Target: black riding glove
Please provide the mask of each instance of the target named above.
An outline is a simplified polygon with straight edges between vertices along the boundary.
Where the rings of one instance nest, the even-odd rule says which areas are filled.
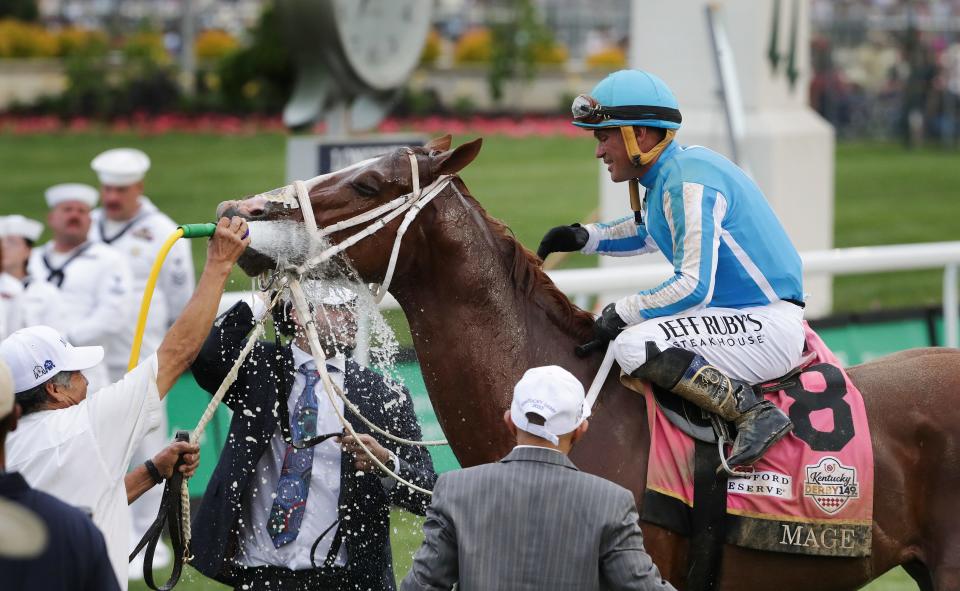
[[[537,251],[538,257],[543,261],[551,252],[568,252],[577,251],[583,248],[586,244],[589,238],[589,232],[578,223],[571,225],[554,227],[546,233],[541,241]]]
[[[604,308],[600,316],[595,320],[594,329],[594,340],[606,343],[616,339],[619,334],[626,328],[627,324],[618,314],[615,307],[615,303],[611,303]]]

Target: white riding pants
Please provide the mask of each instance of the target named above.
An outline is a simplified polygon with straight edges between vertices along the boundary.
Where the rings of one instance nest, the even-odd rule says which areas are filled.
[[[661,352],[669,347],[678,347],[698,354],[732,378],[753,384],[779,378],[800,364],[804,344],[803,309],[789,302],[779,301],[763,306],[739,309],[709,307],[679,315],[654,318],[627,328],[613,343],[615,357],[624,372],[631,374],[647,361],[647,343],[653,341]]]

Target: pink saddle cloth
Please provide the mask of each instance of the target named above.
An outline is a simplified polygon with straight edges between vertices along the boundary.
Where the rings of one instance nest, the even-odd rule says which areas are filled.
[[[762,550],[826,556],[860,557],[871,555],[874,470],[872,446],[863,398],[830,350],[805,322],[806,350],[814,356],[804,365],[802,373],[784,382],[782,389],[764,394],[794,421],[794,430],[770,449],[755,465],[750,476],[729,478],[727,485],[727,513],[724,522],[727,543]],[[668,420],[656,404],[649,385],[645,390],[652,441],[642,519],[684,534],[689,525],[694,496],[694,441]]]

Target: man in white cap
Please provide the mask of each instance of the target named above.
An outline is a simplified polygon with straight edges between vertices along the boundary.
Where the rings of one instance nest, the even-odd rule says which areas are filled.
[[[180,442],[168,446],[149,461],[127,472],[135,448],[146,432],[157,428],[162,400],[197,354],[211,326],[229,273],[248,242],[246,222],[239,218],[221,219],[208,247],[206,264],[195,293],[156,351],[117,382],[90,395],[82,371],[101,362],[104,349],[95,346],[73,347],[51,327],[31,327],[18,331],[0,343],[0,358],[12,369],[15,393],[24,413],[20,426],[7,443],[7,460],[9,467],[20,471],[31,485],[75,505],[91,508],[93,519],[104,534],[113,567],[123,588],[127,588],[127,555],[131,547],[128,503],[172,474],[178,455],[185,454],[185,475],[191,474],[199,460],[198,447]]]
[[[91,166],[100,183],[101,208],[94,210],[91,240],[102,242],[113,247],[126,257],[132,271],[134,291],[140,297],[144,292],[152,266],[164,242],[178,226],[143,194],[145,177],[151,165],[149,157],[140,150],[132,148],[117,148],[105,151],[92,159]],[[195,283],[190,240],[179,240],[171,247],[158,277],[142,341],[140,360],[156,350],[165,332],[181,313],[193,290]],[[134,505],[131,539],[137,541],[151,524],[158,510],[162,491],[156,490],[149,493]],[[169,429],[164,404],[159,430],[147,435],[134,457],[135,463],[147,459],[154,448],[166,439]],[[107,353],[106,362],[111,380],[119,379],[126,369],[130,347],[124,355]],[[158,567],[166,566],[171,558],[165,547],[158,547],[153,563]],[[142,570],[136,561],[130,565],[131,577],[139,577]],[[127,326],[126,337],[132,342],[135,322]]]
[[[350,436],[339,437],[344,429],[336,413],[349,417],[360,438],[376,457],[407,481],[429,491],[436,477],[429,453],[421,446],[399,445],[376,434],[354,417],[335,393],[332,400],[324,386],[299,318],[284,305],[274,318],[279,331],[293,338],[288,346],[265,340],[257,343],[224,400],[242,420],[234,421],[194,522],[191,565],[205,575],[239,589],[303,589],[393,591],[395,587],[390,548],[389,511],[392,504],[422,515],[430,498],[382,473]],[[404,439],[423,439],[409,392],[345,356],[354,345],[356,326],[354,311],[358,294],[347,289],[305,282],[329,378],[370,422]],[[213,394],[228,371],[256,318],[267,314],[266,305],[256,300],[252,307],[241,301],[219,318],[193,366],[193,374],[204,389]]]
[[[500,462],[442,474],[437,481],[424,526],[425,538],[401,587],[401,591],[450,589],[457,582],[462,589],[505,590],[672,590],[645,551],[633,496],[628,490],[599,477],[579,472],[567,456],[572,446],[584,435],[588,426],[583,386],[571,373],[555,365],[529,369],[515,386],[511,408],[504,413],[504,419],[518,445]]]
[[[129,356],[131,339],[124,338],[134,321],[135,297],[130,269],[126,259],[114,249],[88,239],[91,222],[91,212],[98,199],[98,193],[94,187],[78,183],[63,183],[46,189],[45,198],[49,209],[47,223],[53,235],[50,241],[32,251],[28,267],[33,281],[45,282],[58,289],[61,295],[55,318],[51,318],[47,324],[59,330],[73,345],[102,345],[111,356]],[[94,392],[111,383],[106,364],[101,363],[85,372]]]
[[[5,312],[0,314],[0,339],[21,328],[37,324],[53,324],[60,306],[58,290],[45,282],[31,281],[28,272],[28,263],[31,250],[43,232],[43,225],[39,222],[20,215],[8,215],[0,218],[0,293],[0,309],[5,308]]]
[[[6,589],[40,589],[54,591],[83,590],[119,590],[118,581],[109,559],[103,536],[88,516],[81,511],[46,493],[31,488],[20,473],[6,471],[4,448],[7,434],[15,430],[22,411],[15,402],[13,378],[6,364],[0,360],[0,503],[0,579]],[[14,532],[10,527],[17,523],[9,513],[11,506],[32,514],[36,524],[26,528],[21,524]],[[4,551],[14,541],[19,542],[20,551],[12,554]],[[22,547],[26,541],[37,549],[25,555]]]

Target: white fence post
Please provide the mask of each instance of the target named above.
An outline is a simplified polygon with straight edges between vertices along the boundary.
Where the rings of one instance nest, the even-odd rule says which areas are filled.
[[[945,265],[944,272],[943,294],[944,340],[946,346],[954,348],[958,346],[958,307],[959,307],[957,286],[958,276],[958,265],[955,263]]]

